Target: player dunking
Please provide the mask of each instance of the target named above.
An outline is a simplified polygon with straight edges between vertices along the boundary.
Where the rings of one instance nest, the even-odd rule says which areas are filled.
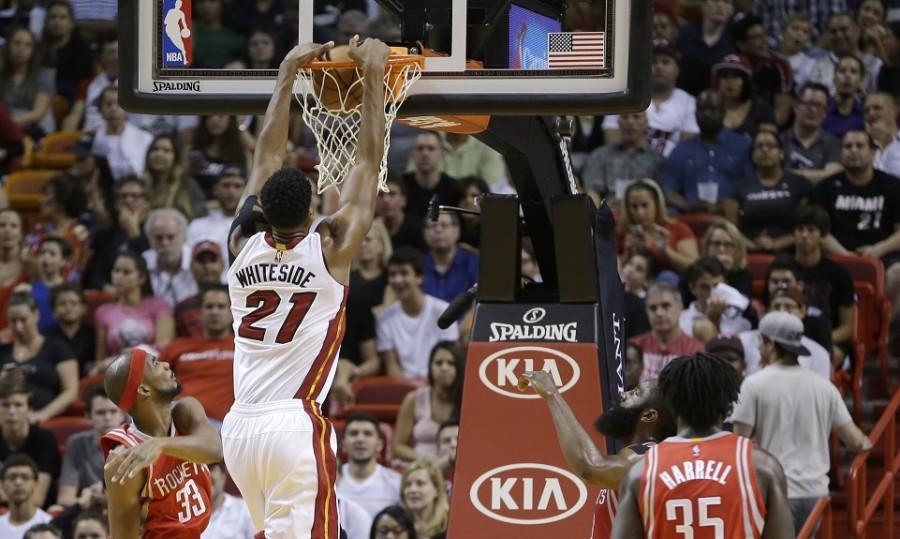
[[[631,468],[623,486],[623,496],[613,528],[613,539],[657,539],[683,537],[702,539],[786,539],[794,537],[792,519],[787,500],[785,477],[778,461],[765,451],[753,447],[751,440],[721,430],[721,424],[730,413],[739,393],[739,379],[733,367],[715,355],[701,354],[679,357],[665,366],[658,379],[658,389],[677,417],[678,435],[661,442],[649,450],[641,462]]]
[[[676,433],[675,421],[666,402],[661,397],[653,380],[645,382],[623,396],[621,404],[610,408],[597,420],[596,427],[602,434],[615,438],[627,446],[616,454],[607,456],[600,452],[565,401],[549,374],[544,371],[531,371],[523,374],[520,379],[520,387],[524,387],[526,383],[547,402],[563,454],[568,464],[587,484],[602,487],[595,502],[592,539],[606,539],[610,536],[618,502],[618,488],[631,467],[641,460],[643,454],[660,441]]]
[[[249,508],[255,525],[269,539],[338,539],[338,515],[334,484],[336,477],[336,441],[330,422],[321,415],[320,404],[329,390],[336,366],[336,357],[344,331],[344,312],[351,263],[374,218],[378,171],[384,152],[384,66],[390,51],[380,40],[368,39],[360,45],[356,37],[350,43],[349,54],[360,67],[365,84],[357,160],[343,184],[338,210],[332,215],[314,220],[310,206],[311,185],[298,169],[281,169],[287,142],[292,87],[298,69],[334,46],[307,44],[294,48],[282,62],[274,95],[270,100],[254,156],[253,169],[229,238],[229,248],[234,259],[227,273],[235,328],[234,378],[235,403],[223,423],[222,433],[226,463]],[[256,232],[261,219],[271,227],[271,232]]]
[[[206,464],[222,461],[222,445],[218,434],[209,422],[200,402],[190,397],[171,403],[181,390],[169,366],[141,349],[134,349],[115,359],[106,371],[105,386],[108,396],[124,411],[132,416],[134,424],[126,424],[105,434],[100,441],[106,462],[104,474],[108,492],[110,531],[113,538],[172,539],[199,539],[212,514],[210,474]]]

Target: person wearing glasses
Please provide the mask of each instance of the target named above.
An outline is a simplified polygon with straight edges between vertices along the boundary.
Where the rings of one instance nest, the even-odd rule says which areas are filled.
[[[795,120],[792,128],[783,132],[780,138],[784,157],[784,166],[788,172],[805,177],[815,184],[824,178],[843,171],[840,161],[840,143],[837,138],[822,129],[827,113],[829,101],[829,89],[820,83],[810,82],[802,88],[794,102],[793,109]]]
[[[736,190],[734,202],[726,205],[729,220],[739,225],[740,230],[747,239],[747,247],[753,250],[771,252],[782,250],[793,244],[793,215],[796,209],[804,204],[813,186],[808,179],[785,171],[782,165],[784,155],[780,141],[775,133],[763,130],[754,135],[752,149],[752,159],[756,172],[754,176],[741,183]]]

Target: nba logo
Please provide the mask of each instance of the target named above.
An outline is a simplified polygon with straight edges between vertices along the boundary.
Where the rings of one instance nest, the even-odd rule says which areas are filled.
[[[169,68],[181,68],[189,66],[192,61],[191,0],[163,0],[163,37],[162,42],[163,66]]]

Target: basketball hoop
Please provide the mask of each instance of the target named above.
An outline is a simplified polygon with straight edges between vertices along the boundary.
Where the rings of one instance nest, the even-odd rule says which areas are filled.
[[[318,190],[320,194],[329,188],[342,182],[356,161],[359,130],[361,118],[364,80],[360,69],[354,61],[315,61],[297,71],[299,87],[296,97],[302,107],[302,118],[315,135],[321,163],[316,166],[318,173]],[[399,108],[406,99],[411,85],[421,77],[421,71],[424,66],[424,57],[419,55],[396,54],[392,51],[385,68],[384,76],[385,96],[385,117],[384,154],[379,168],[378,185],[381,191],[387,192],[387,158],[390,142],[390,130]]]

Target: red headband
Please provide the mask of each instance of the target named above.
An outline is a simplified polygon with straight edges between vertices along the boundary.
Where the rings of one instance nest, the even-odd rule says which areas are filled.
[[[123,391],[122,396],[117,404],[123,411],[128,412],[133,405],[137,394],[137,387],[141,384],[144,372],[147,354],[146,351],[140,348],[133,348],[131,354],[131,362],[127,379]]]

